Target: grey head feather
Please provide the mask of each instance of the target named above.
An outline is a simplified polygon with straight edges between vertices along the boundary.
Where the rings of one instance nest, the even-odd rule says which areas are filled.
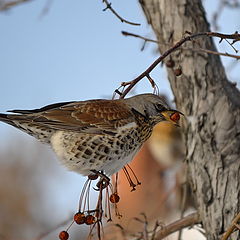
[[[125,99],[121,100],[131,108],[133,108],[143,115],[153,116],[160,115],[158,114],[162,111],[169,110],[170,108],[164,100],[163,98],[157,95],[151,94],[147,93],[149,94],[141,94]]]

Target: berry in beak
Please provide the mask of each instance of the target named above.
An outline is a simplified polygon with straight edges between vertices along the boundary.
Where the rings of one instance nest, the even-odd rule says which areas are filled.
[[[179,126],[179,121],[181,116],[179,115],[184,115],[184,114],[176,110],[164,110],[166,111],[162,111],[161,114],[164,116],[165,120],[170,122],[177,126]]]

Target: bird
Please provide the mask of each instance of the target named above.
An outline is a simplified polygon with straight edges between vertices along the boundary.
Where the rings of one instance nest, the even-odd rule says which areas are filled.
[[[102,99],[97,99],[82,101],[76,101],[56,103],[48,105],[38,109],[28,110],[9,110],[10,114],[6,113],[0,113],[0,121],[13,126],[40,140],[43,143],[50,145],[60,161],[68,170],[77,172],[84,176],[89,176],[94,173],[100,172],[109,177],[120,170],[132,160],[143,144],[150,136],[155,125],[160,122],[167,121],[177,126],[179,121],[181,112],[171,109],[161,97],[154,94],[146,93],[123,99],[116,99],[112,100]]]

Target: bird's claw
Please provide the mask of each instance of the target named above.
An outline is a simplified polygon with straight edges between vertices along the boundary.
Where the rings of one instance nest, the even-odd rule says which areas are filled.
[[[93,188],[94,190],[99,191],[105,188],[109,185],[110,181],[110,178],[106,176],[103,172],[94,170],[92,172],[100,177],[100,179],[96,185],[96,188]]]

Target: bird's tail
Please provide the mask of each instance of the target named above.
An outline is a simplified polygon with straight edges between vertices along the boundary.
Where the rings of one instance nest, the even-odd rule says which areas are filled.
[[[7,118],[7,114],[4,114],[0,113],[0,121],[8,123],[9,121],[8,116]]]
[[[25,115],[11,114],[4,114],[0,113],[0,121],[1,121],[12,126],[17,128],[38,139],[42,142],[45,143],[49,143],[50,141],[51,135],[52,137],[53,131],[52,130],[46,127],[36,124],[32,123],[31,120],[27,119]]]
[[[1,121],[5,123],[10,125],[15,126],[14,122],[8,117],[10,115],[6,114],[0,113],[0,121]]]

